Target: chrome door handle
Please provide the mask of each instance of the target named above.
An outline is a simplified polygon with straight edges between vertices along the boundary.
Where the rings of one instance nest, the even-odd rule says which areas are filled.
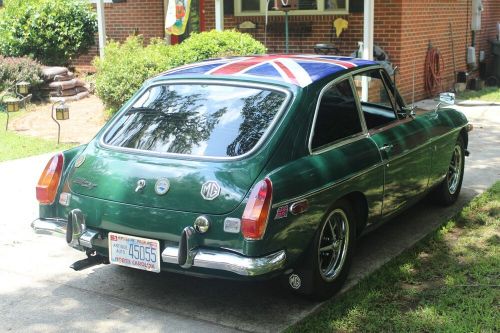
[[[381,148],[380,146],[380,151],[386,152],[387,153],[391,151],[394,147],[394,145],[390,144],[384,144]]]

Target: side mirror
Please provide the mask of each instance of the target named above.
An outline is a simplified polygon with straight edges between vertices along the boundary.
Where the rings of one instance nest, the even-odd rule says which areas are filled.
[[[415,108],[417,108],[413,105],[409,106],[406,106],[401,109],[405,112],[405,116],[414,119],[416,117]]]
[[[447,93],[441,93],[439,96],[439,102],[442,103],[450,105],[454,105],[455,103],[455,94],[450,92],[445,92]]]

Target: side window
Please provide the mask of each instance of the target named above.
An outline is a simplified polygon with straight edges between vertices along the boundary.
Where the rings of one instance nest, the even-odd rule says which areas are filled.
[[[324,92],[319,105],[316,118],[311,146],[313,150],[336,142],[362,132],[361,122],[353,90],[348,78],[334,85]]]
[[[361,104],[363,113],[366,123],[368,129],[380,127],[398,119],[393,107],[393,93],[387,89],[381,74],[380,70],[376,69],[361,73],[354,76],[354,81]],[[364,83],[368,88],[364,93],[362,89]]]

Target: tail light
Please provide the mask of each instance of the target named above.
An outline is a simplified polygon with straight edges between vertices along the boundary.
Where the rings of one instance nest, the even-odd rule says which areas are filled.
[[[266,178],[255,185],[255,186],[252,190],[244,211],[242,218],[242,234],[247,239],[259,240],[263,237],[267,224],[272,196],[272,184],[270,179]]]
[[[54,202],[59,184],[62,172],[64,160],[62,154],[57,154],[50,159],[41,175],[36,188],[36,197],[40,204],[51,204]]]

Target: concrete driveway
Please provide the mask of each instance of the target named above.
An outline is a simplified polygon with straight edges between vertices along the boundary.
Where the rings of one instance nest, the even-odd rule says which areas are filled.
[[[83,258],[83,254],[68,248],[64,240],[35,234],[30,230],[30,222],[37,217],[37,206],[34,196],[34,187],[39,175],[50,155],[46,155],[0,163],[0,259],[0,331],[49,332],[84,331],[109,332],[147,331],[152,332],[229,332],[238,330],[262,332],[280,331],[311,313],[321,305],[292,296],[274,281],[262,283],[249,283],[195,278],[170,274],[155,274],[109,265],[98,266],[77,273],[69,269],[70,263]],[[461,107],[475,126],[470,138],[469,149],[472,155],[467,159],[463,189],[459,200],[454,206],[444,209],[424,202],[362,239],[345,290],[436,228],[440,224],[455,213],[472,198],[500,178],[500,106],[485,105]]]

